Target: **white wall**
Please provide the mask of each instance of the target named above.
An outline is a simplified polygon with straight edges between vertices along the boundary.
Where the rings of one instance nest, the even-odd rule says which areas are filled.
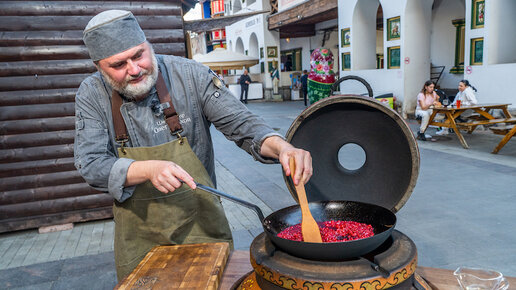
[[[354,72],[346,71],[342,71],[342,65],[340,60],[342,53],[347,52],[351,52],[351,45],[347,47],[341,47],[341,29],[351,28],[352,25],[354,8],[355,8],[357,0],[339,0],[337,9],[338,9],[338,55],[339,62],[335,64],[335,70],[340,72],[339,73],[340,78],[345,75],[351,74]],[[352,37],[353,29],[350,30],[351,38],[351,43],[353,43],[353,35]],[[353,60],[351,57],[351,65],[353,68]]]
[[[232,46],[233,51],[239,51],[239,43],[236,41],[240,38],[242,40],[243,46],[242,53],[246,50],[252,55],[256,54],[259,58],[260,47],[263,47],[265,57],[259,60],[264,63],[265,71],[264,76],[262,79],[265,88],[272,88],[272,82],[269,75],[267,61],[279,60],[279,50],[277,58],[267,58],[266,50],[267,46],[275,46],[279,48],[279,33],[275,31],[269,31],[267,28],[267,20],[265,14],[260,14],[258,15],[252,16],[237,22],[229,26],[226,26],[226,42],[233,44]],[[250,8],[261,10],[257,8],[269,6],[264,4],[264,1],[258,1],[247,7]],[[250,68],[250,73],[260,73],[260,66],[259,64]],[[253,46],[256,42],[250,39],[252,35],[256,35],[257,46]],[[239,75],[244,71],[236,69],[235,73]]]
[[[467,73],[463,76],[470,81],[470,83],[478,89],[477,96],[480,103],[512,103],[511,108],[516,108],[516,96],[513,89],[514,77],[516,74],[516,63],[496,64],[490,64],[504,59],[504,48],[498,48],[497,46],[509,45],[512,41],[506,42],[505,37],[512,40],[512,36],[501,34],[505,28],[499,27],[502,20],[497,18],[505,15],[507,9],[514,9],[514,5],[513,1],[487,0],[485,10],[485,21],[484,28],[471,29],[471,3],[466,0],[466,65],[470,65],[470,39],[480,37],[484,37],[484,44],[483,65],[471,66],[471,73]],[[515,55],[514,48],[509,55]],[[507,29],[512,29],[515,27],[508,27]],[[502,43],[498,44],[498,40]]]
[[[301,48],[302,50],[301,55],[302,69],[310,70],[310,50],[312,49],[311,45],[311,41],[310,37],[302,37],[300,38],[290,38],[290,41],[288,42],[284,39],[280,39],[280,47],[281,51],[289,50],[292,49]]]
[[[484,19],[488,22],[487,32],[489,36],[488,55],[489,64],[516,63],[516,33],[514,30],[516,26],[516,17],[513,16],[516,11],[516,1],[512,0],[497,0],[495,1],[491,1],[489,8],[490,12],[489,17]]]
[[[511,108],[516,108],[516,97],[513,86],[515,82],[516,68],[516,63],[510,64],[503,64],[480,66],[473,66],[472,69],[471,74],[467,74],[466,77],[470,82],[478,91],[476,94],[479,103],[511,103]]]
[[[398,99],[403,93],[403,72],[399,69],[392,69],[388,70],[380,69],[371,69],[373,70],[347,71],[341,72],[341,77],[348,75],[355,75],[363,78],[370,84],[373,91],[374,96],[388,93],[392,93]],[[340,89],[341,94],[362,94],[367,93],[367,89],[359,81],[352,80],[341,82]]]
[[[408,0],[404,15],[401,19],[401,38],[403,45],[401,49],[401,65],[404,70],[404,88],[403,115],[415,112],[417,96],[424,82],[430,78],[430,39],[431,9],[433,0]],[[405,63],[405,59],[410,60]]]
[[[335,60],[335,64],[334,69],[337,73],[338,70],[337,59],[339,55],[339,39],[338,20],[334,19],[330,20],[324,22],[316,23],[315,27],[316,31],[316,35],[310,38],[310,49],[314,49],[323,47],[322,43],[324,35],[322,29],[328,29],[332,28],[335,29],[331,31],[330,36],[325,42],[324,47],[330,49],[332,52]]]
[[[351,47],[339,47],[339,55],[344,52],[350,52],[352,71],[340,71],[340,77],[348,75],[356,75],[362,77],[371,85],[374,95],[389,93],[393,93],[398,100],[403,100],[403,71],[400,69],[387,69],[387,46],[393,46],[400,45],[400,40],[395,40],[387,41],[385,28],[383,32],[383,43],[377,45],[382,47],[383,51],[377,53],[383,53],[385,58],[385,69],[376,69],[377,38],[381,38],[377,35],[376,26],[376,15],[378,7],[378,1],[367,0],[366,4],[361,2],[364,0],[339,0],[338,4],[339,22],[339,38],[340,36],[340,30],[346,28],[351,28]],[[357,28],[353,23],[358,20],[354,19],[354,13],[362,13],[361,9],[356,10],[357,2],[371,7],[368,13],[369,26],[367,42],[371,44],[366,55],[362,54],[364,58],[370,57],[366,61],[371,69],[357,69],[355,54],[359,53],[358,62],[361,58],[362,46],[360,42],[363,35],[359,27],[357,33]],[[399,1],[380,0],[384,16],[384,27],[386,27],[386,18],[400,16],[404,8],[405,0]],[[367,92],[365,88],[361,83],[354,81],[347,81],[340,84],[341,93],[361,94]],[[354,45],[355,41],[359,41],[359,45]],[[337,69],[341,69],[340,62]]]
[[[292,8],[305,2],[310,1],[308,0],[278,0],[278,12],[279,12]]]
[[[339,69],[339,54],[338,45],[339,37],[336,26],[338,25],[337,19],[335,19],[315,24],[316,35],[309,37],[290,38],[288,43],[285,38],[280,40],[280,50],[283,51],[292,49],[301,48],[302,50],[301,54],[302,70],[310,71],[310,52],[312,49],[321,48],[324,34],[321,30],[335,27],[333,31],[331,31],[329,39],[325,41],[324,47],[331,50],[334,58],[334,72],[337,73]],[[281,77],[280,86],[290,86],[290,78]],[[281,74],[288,76],[290,73]]]
[[[432,12],[432,28],[430,40],[431,42],[431,63],[436,66],[445,66],[445,70],[444,70],[438,85],[442,88],[456,88],[459,81],[465,76],[462,74],[450,74],[449,71],[455,64],[456,27],[452,24],[452,20],[465,18],[465,7],[462,0],[445,0],[443,1],[435,1],[434,8]]]
[[[471,29],[471,21],[472,23],[471,14],[472,10],[471,9],[471,1],[465,1],[466,11],[465,16],[466,14],[465,33],[465,64],[464,62],[465,71],[466,73],[466,67],[470,65],[470,57],[471,39],[480,37],[484,37],[483,65],[484,64],[488,63],[488,53],[487,53],[489,46],[488,44],[489,38],[484,32],[486,26],[488,26],[488,22],[490,18],[490,5],[494,2],[490,1],[486,2],[485,14],[485,24],[484,28]],[[465,78],[469,77],[465,73]],[[478,67],[477,65],[473,67]]]
[[[484,37],[484,46],[483,65],[471,66],[471,73],[462,75],[446,75],[440,86],[455,88],[460,79],[467,78],[478,90],[479,102],[512,103],[512,108],[516,108],[516,96],[513,91],[512,86],[516,72],[516,34],[513,30],[516,25],[516,18],[511,15],[516,9],[516,0],[486,0],[485,28],[471,29],[471,0],[380,0],[384,16],[384,27],[387,27],[386,19],[400,15],[402,28],[400,40],[386,41],[387,29],[384,29],[384,56],[387,63],[387,47],[401,46],[401,69],[357,70],[354,55],[361,52],[353,44],[361,35],[353,24],[353,15],[358,2],[363,0],[338,0],[339,25],[339,38],[341,29],[351,27],[351,47],[339,48],[339,55],[344,52],[350,52],[352,56],[352,71],[340,71],[341,76],[350,75],[359,75],[371,84],[375,95],[392,92],[398,100],[403,101],[405,112],[410,114],[415,108],[415,99],[424,82],[430,77],[430,59],[437,65],[446,64],[446,74],[454,64],[455,50],[455,29],[450,20],[465,17],[465,69],[470,65],[470,39],[480,37]],[[362,93],[366,91],[361,84],[352,81],[341,84],[341,93]],[[436,2],[436,10],[432,15],[431,6]],[[404,64],[405,57],[409,57],[410,63]],[[501,61],[503,64],[493,64]],[[374,49],[377,45],[370,45]]]
[[[255,0],[257,1],[250,4],[249,5],[249,1],[244,1],[246,2],[242,3],[242,0],[229,0],[225,1],[225,8],[229,9],[229,2],[233,3],[232,4],[232,10],[225,10],[225,15],[233,15],[263,10],[269,10],[270,8],[270,4],[268,0]],[[238,11],[235,11],[235,7],[240,7]]]
[[[354,8],[351,30],[351,43],[352,51],[351,58],[352,60],[351,67],[353,70],[376,69],[376,17],[379,4],[378,0],[362,0],[357,2],[357,4]]]
[[[280,40],[278,31],[272,31],[268,30],[268,22],[264,13],[261,29],[263,31],[264,39],[264,59],[263,59],[265,68],[265,73],[264,80],[265,88],[272,88],[272,80],[270,76],[270,72],[268,69],[268,61],[276,61],[279,68],[280,62]],[[266,47],[268,46],[276,46],[278,49],[278,56],[275,58],[267,58]],[[281,81],[281,75],[280,78]]]

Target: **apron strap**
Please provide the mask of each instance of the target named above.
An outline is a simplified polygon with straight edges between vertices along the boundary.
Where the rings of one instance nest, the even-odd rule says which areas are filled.
[[[179,121],[179,117],[172,102],[170,94],[167,88],[162,75],[159,71],[156,86],[156,88],[158,95],[165,118],[165,120],[170,129],[171,133],[181,139],[182,127]],[[113,89],[112,93],[111,104],[112,114],[116,138],[115,138],[116,142],[121,144],[122,152],[126,142],[128,142],[129,138],[124,120],[123,119],[120,108],[123,103],[123,99],[117,91]]]
[[[172,102],[170,94],[167,88],[162,75],[161,72],[159,72],[156,87],[158,95],[165,118],[165,120],[170,129],[172,134],[177,135],[179,139],[181,136],[179,135],[183,130],[179,120],[179,117]]]
[[[116,142],[122,144],[122,147],[128,141],[129,137],[127,133],[126,127],[120,109],[123,101],[119,93],[115,90],[112,91],[111,105],[112,115],[116,137],[115,138]]]

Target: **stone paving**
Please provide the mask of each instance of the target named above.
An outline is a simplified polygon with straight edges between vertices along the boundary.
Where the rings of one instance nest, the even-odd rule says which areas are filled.
[[[464,134],[471,149],[463,149],[454,134],[436,138],[437,142],[418,142],[421,156],[420,172],[417,184],[407,204],[397,213],[398,221],[396,228],[409,236],[418,245],[419,265],[454,269],[459,265],[497,269],[508,276],[516,276],[516,249],[514,223],[516,216],[516,140],[511,140],[496,156],[489,153],[503,137],[487,131],[475,131],[472,135]],[[76,224],[72,230],[38,235],[37,230],[0,234],[0,289],[111,289],[116,283],[113,256],[113,222],[108,220]],[[265,165],[254,161],[249,155],[226,140],[222,134],[213,129],[218,186],[220,190],[256,204],[267,214],[278,209],[294,204],[283,179],[280,165]],[[263,230],[253,210],[222,200],[235,238],[235,249],[247,249],[255,236]],[[249,103],[248,108],[262,116],[273,127],[284,134],[292,122],[305,108],[301,101],[270,103]],[[417,131],[417,122],[408,120],[413,131]],[[436,132],[432,127],[429,134]]]

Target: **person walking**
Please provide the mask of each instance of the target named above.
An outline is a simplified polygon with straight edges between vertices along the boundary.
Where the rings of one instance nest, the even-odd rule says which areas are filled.
[[[303,97],[304,101],[304,105],[307,106],[308,98],[307,94],[308,82],[308,74],[307,70],[303,70],[303,74],[300,79],[301,80]]]
[[[241,88],[241,90],[240,101],[246,104],[247,104],[248,95],[249,85],[251,83],[251,79],[249,75],[248,76],[248,72],[245,68],[243,74],[240,78],[239,81]],[[244,96],[244,92],[245,94],[245,99]]]

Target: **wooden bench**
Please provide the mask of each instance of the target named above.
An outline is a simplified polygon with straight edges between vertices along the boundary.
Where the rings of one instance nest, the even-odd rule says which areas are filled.
[[[501,135],[505,135],[516,125],[507,125],[503,126],[497,126],[489,127],[489,128],[494,134]]]
[[[500,142],[494,149],[492,152],[493,154],[497,154],[501,148],[503,148],[508,141],[516,134],[516,125],[505,125],[507,126],[494,127],[490,127],[494,134],[504,135],[504,137]]]
[[[478,120],[470,122],[466,122],[456,123],[457,127],[459,127],[462,129],[467,128],[468,133],[470,133],[474,131],[477,126],[484,125],[488,125],[486,126],[502,123],[516,123],[516,118],[507,118],[505,119],[500,119],[482,120]]]

